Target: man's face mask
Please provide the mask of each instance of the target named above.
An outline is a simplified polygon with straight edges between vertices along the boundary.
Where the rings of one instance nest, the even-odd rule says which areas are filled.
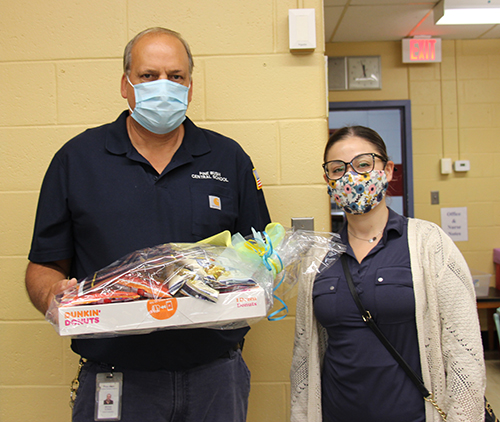
[[[156,134],[165,134],[174,130],[180,126],[185,119],[185,114],[187,110],[189,87],[164,79],[133,85],[127,75],[127,80],[134,89],[136,103],[134,111],[129,107],[130,111],[132,112],[131,117],[148,130]]]

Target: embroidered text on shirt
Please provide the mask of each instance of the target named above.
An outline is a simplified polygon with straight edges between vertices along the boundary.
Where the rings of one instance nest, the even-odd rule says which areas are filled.
[[[227,183],[230,181],[227,178],[222,176],[220,172],[212,171],[199,171],[199,173],[197,174],[193,174],[190,176],[194,179],[211,179],[216,180]]]

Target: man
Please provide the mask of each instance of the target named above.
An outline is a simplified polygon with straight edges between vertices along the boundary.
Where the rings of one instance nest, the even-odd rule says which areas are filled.
[[[107,394],[106,398],[103,402],[103,404],[113,405],[113,401],[111,397],[112,397],[111,394]]]
[[[194,242],[224,230],[249,235],[252,228],[263,230],[269,218],[260,182],[251,161],[238,144],[222,135],[196,127],[185,115],[193,90],[192,72],[193,62],[189,47],[178,33],[162,28],[152,28],[134,36],[125,49],[121,93],[128,103],[129,110],[122,113],[115,122],[83,132],[61,148],[50,165],[42,185],[26,277],[27,290],[34,305],[44,314],[55,295],[82,278],[135,250],[168,242]],[[73,415],[73,422],[93,421],[97,373],[123,373],[121,421],[245,421],[249,389],[249,372],[241,357],[241,345],[248,328],[234,330],[187,329],[158,331],[150,334],[99,339],[73,339],[71,348],[87,360],[82,369]]]

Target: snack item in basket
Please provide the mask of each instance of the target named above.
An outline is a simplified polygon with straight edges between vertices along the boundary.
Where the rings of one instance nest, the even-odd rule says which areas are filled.
[[[218,299],[219,292],[216,290],[210,287],[198,278],[196,277],[187,280],[180,291],[188,296],[194,297],[198,299],[204,299],[216,303]]]
[[[61,300],[60,306],[65,307],[83,305],[112,303],[117,302],[123,302],[132,301],[140,299],[140,295],[132,292],[122,291],[115,291],[111,292],[100,293],[98,292],[92,293],[82,296],[68,294],[63,296]]]

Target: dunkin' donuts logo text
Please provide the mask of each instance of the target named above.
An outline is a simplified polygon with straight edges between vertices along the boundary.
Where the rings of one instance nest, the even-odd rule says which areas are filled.
[[[250,297],[244,298],[246,297],[241,297],[236,299],[237,304],[237,308],[257,306],[257,298],[255,297]]]
[[[69,311],[64,313],[64,320],[65,326],[86,325],[95,324],[99,324],[99,318],[100,310],[84,310],[80,311]]]

